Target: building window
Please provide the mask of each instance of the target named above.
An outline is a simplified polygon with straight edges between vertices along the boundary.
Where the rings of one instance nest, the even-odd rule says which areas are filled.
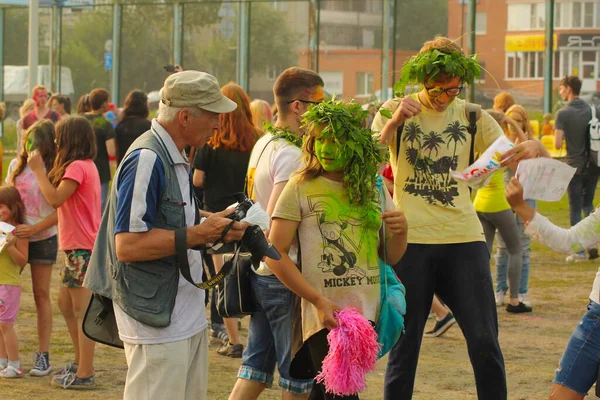
[[[506,55],[506,70],[507,72],[506,79],[540,79],[544,77],[544,52],[539,51],[537,52],[508,52]]]
[[[372,95],[373,91],[373,74],[368,72],[359,72],[356,74],[357,84],[357,96],[365,97]]]
[[[283,71],[282,69],[276,66],[272,65],[270,65],[267,69],[267,78],[271,80],[276,80],[276,79]]]
[[[511,31],[530,30],[531,20],[530,16],[531,8],[531,4],[522,4],[519,3],[515,4],[508,4],[507,30]]]
[[[572,6],[573,6],[572,15],[572,27],[576,28],[581,27],[582,13],[582,3],[578,2],[574,2]]]
[[[506,77],[508,80],[521,79],[543,79],[545,75],[545,53],[541,51],[536,52],[508,52],[506,56]],[[568,61],[567,53],[555,52],[553,66],[553,79],[558,79],[565,75],[564,71],[568,71],[569,59]],[[563,63],[561,68],[561,58]]]
[[[475,31],[476,35],[485,35],[487,32],[487,13],[485,12],[477,12],[476,15],[476,22]],[[464,20],[468,22],[468,13],[465,13]]]
[[[562,29],[587,29],[600,28],[600,2],[587,0],[556,2],[554,19],[555,28]],[[508,4],[508,8],[507,31],[515,31],[541,30],[545,28],[546,8],[546,2],[535,2],[531,1],[527,3],[516,3]]]
[[[585,4],[584,2],[584,19],[583,24],[584,28],[593,28],[594,26],[594,3],[590,2],[586,2]]]
[[[531,4],[530,13],[531,17],[530,22],[530,29],[545,29],[545,3],[538,3],[536,4]]]

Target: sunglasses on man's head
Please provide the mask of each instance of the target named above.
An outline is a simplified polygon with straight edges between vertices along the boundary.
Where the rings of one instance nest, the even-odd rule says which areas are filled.
[[[442,96],[445,92],[449,97],[454,97],[459,95],[463,89],[463,86],[457,87],[445,88],[445,89],[438,86],[435,86],[435,87],[428,88],[430,87],[425,87],[426,90],[429,96],[435,98]]]

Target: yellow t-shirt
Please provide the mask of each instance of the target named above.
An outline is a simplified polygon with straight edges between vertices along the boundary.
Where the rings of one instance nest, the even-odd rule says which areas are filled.
[[[380,299],[380,276],[378,258],[379,231],[381,226],[380,212],[367,211],[351,205],[341,182],[337,182],[321,177],[298,183],[298,176],[293,176],[286,185],[279,198],[272,217],[300,222],[298,230],[303,275],[314,288],[342,308],[351,306],[357,308],[368,320],[376,321]],[[325,327],[319,321],[316,308],[309,302],[302,298],[302,337],[304,341]],[[394,209],[390,200],[386,205],[386,209]]]
[[[461,171],[468,167],[471,136],[466,129],[469,123],[465,111],[465,101],[456,98],[444,112],[438,112],[423,106],[420,114],[405,121],[403,129],[399,157],[396,157],[396,134],[389,145],[391,156],[390,160],[395,176],[394,189],[394,201],[397,207],[405,212],[408,222],[408,243],[433,244],[463,243],[484,240],[482,228],[473,206],[468,186],[462,182],[456,182],[450,175],[450,169]],[[475,152],[482,152],[504,133],[495,120],[486,112],[482,110],[480,118],[477,123],[477,133],[475,137]],[[377,137],[388,119],[378,113],[373,122],[373,128]],[[398,106],[400,98],[385,102],[383,107],[394,112]],[[416,93],[412,97],[418,101]]]
[[[503,176],[504,170],[501,170],[494,173],[486,186],[478,190],[473,202],[476,212],[491,213],[504,211],[511,208],[505,196],[505,188]]]
[[[21,269],[12,259],[5,248],[0,253],[0,285],[21,286],[20,277],[20,273]]]

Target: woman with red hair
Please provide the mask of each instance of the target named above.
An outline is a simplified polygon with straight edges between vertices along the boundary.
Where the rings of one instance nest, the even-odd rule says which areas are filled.
[[[197,151],[194,158],[194,165],[193,184],[203,189],[203,198],[204,210],[210,212],[216,212],[224,210],[235,202],[234,194],[244,191],[246,173],[252,148],[260,136],[260,132],[253,123],[250,108],[250,99],[243,89],[237,84],[230,82],[221,89],[222,94],[237,103],[237,108],[233,112],[220,115],[220,129],[216,130],[207,145]],[[232,318],[225,318],[224,322],[227,333],[228,339],[217,352],[222,355],[238,358],[242,356],[243,347],[239,339],[237,321]],[[211,311],[211,337],[216,338],[224,337],[217,328],[221,321],[214,319],[217,313],[213,296]],[[213,260],[217,271],[223,266],[223,255],[213,255]]]

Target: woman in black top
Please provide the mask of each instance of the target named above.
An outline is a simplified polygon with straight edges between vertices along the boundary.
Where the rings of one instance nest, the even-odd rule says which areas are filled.
[[[148,100],[146,94],[140,90],[134,89],[127,95],[122,113],[119,118],[120,120],[115,129],[117,145],[117,162],[120,163],[132,143],[142,134],[149,130],[151,126],[151,122],[148,118],[149,114]]]
[[[217,212],[225,209],[236,201],[233,195],[244,191],[245,179],[251,151],[261,132],[254,126],[249,105],[250,99],[243,89],[235,83],[230,82],[220,90],[223,94],[237,103],[237,108],[233,112],[220,115],[220,130],[216,130],[207,145],[197,151],[194,160],[194,167],[193,184],[204,189],[203,199],[204,209],[210,212]],[[239,339],[237,321],[232,318],[223,318],[229,339],[218,351],[219,354],[232,357],[241,357],[243,348]],[[223,255],[213,255],[214,264],[217,271],[223,266]],[[216,312],[214,306],[211,310],[211,315]],[[212,322],[217,322],[211,318]]]

